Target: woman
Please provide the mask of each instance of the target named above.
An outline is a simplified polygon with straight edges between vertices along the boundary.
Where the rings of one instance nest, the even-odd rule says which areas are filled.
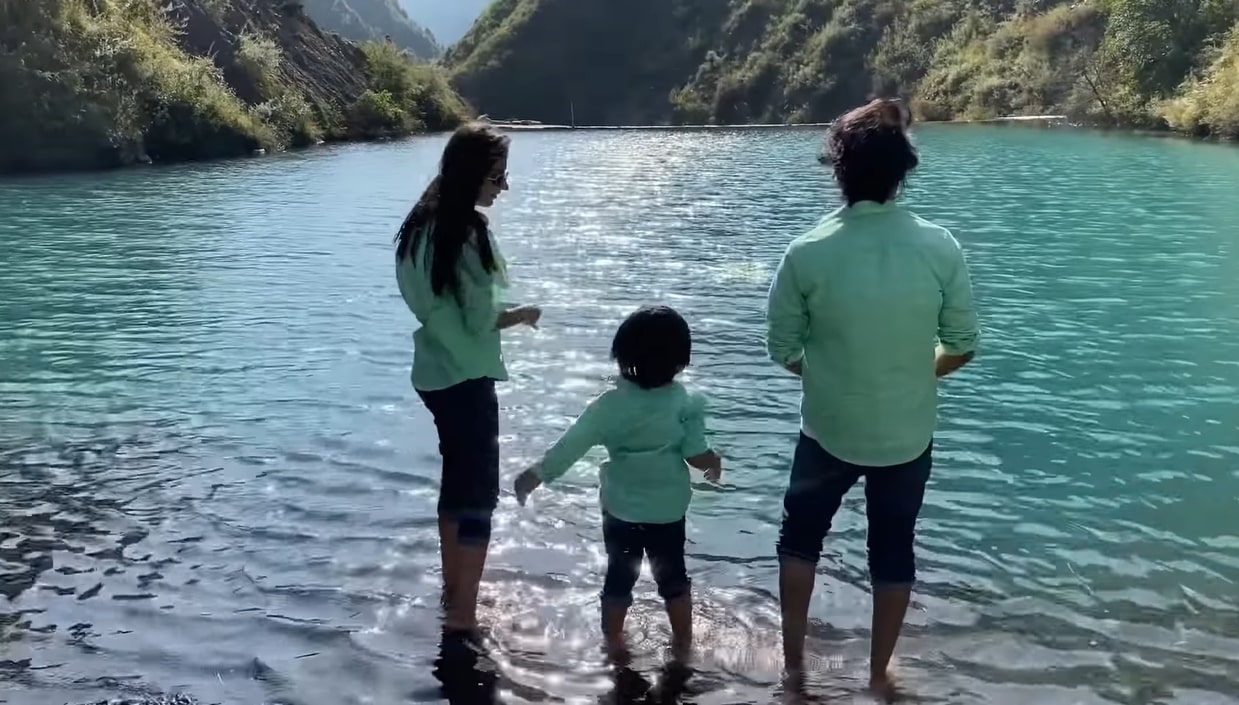
[[[802,432],[794,456],[778,544],[784,649],[788,675],[794,680],[801,675],[807,616],[822,544],[845,493],[863,476],[868,518],[868,554],[873,593],[871,680],[875,690],[891,690],[888,666],[903,623],[914,580],[914,528],[930,473],[932,440],[936,422],[937,381],[972,360],[979,336],[968,270],[958,242],[946,230],[912,214],[895,201],[908,174],[918,166],[919,158],[907,135],[907,114],[897,101],[877,100],[843,115],[831,128],[826,152],[846,204],[790,245],[775,276],[768,300],[768,348],[772,359],[802,379]]]
[[[476,208],[491,206],[507,187],[508,138],[489,126],[474,123],[456,130],[443,152],[439,174],[404,221],[396,237],[397,282],[405,302],[421,324],[414,336],[413,385],[437,424],[442,465],[438,517],[444,585],[445,627],[450,631],[472,631],[476,626],[476,601],[491,534],[491,518],[499,499],[499,420],[495,382],[508,380],[501,349],[499,331],[523,324],[535,327],[542,312],[531,305],[503,310],[499,296],[506,283],[505,267],[484,215]]]

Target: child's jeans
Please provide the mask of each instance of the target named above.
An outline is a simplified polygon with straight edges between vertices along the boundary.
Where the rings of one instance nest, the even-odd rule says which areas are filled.
[[[634,523],[623,521],[604,512],[603,533],[608,560],[608,566],[601,598],[604,607],[629,607],[633,601],[632,592],[639,577],[643,557],[648,556],[659,594],[666,602],[689,594],[690,584],[685,561],[686,524],[685,519],[666,524]]]

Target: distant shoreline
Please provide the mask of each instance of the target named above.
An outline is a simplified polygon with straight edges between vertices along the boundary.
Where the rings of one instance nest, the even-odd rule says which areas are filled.
[[[1156,129],[1116,125],[1097,124],[1073,121],[1066,115],[1035,115],[1031,116],[1012,116],[971,120],[960,119],[916,121],[913,125],[958,126],[981,125],[1003,125],[1091,130],[1136,136],[1183,140],[1208,144],[1227,145],[1239,145],[1239,141],[1222,138],[1191,135],[1169,129]],[[498,129],[511,132],[628,131],[684,131],[808,130],[813,129],[824,130],[829,128],[831,123],[822,122],[777,124],[743,124],[646,125],[604,126],[576,126],[553,124],[544,124],[526,120],[510,121],[487,120],[484,116],[481,121],[488,122]]]
[[[830,122],[798,123],[779,124],[775,123],[671,125],[630,125],[608,126],[599,125],[579,126],[540,123],[532,121],[516,120],[512,121],[490,120],[482,118],[482,120],[501,130],[515,132],[605,131],[633,131],[637,130],[656,131],[740,130],[797,129],[824,129],[830,126]],[[1062,115],[1037,115],[1033,116],[1015,116],[974,120],[922,121],[916,124],[994,124],[1009,123],[1070,124],[1068,118]]]

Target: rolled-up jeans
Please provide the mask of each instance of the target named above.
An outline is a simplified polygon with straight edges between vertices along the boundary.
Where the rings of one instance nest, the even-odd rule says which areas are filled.
[[[458,522],[458,541],[464,545],[487,545],[491,537],[492,517],[499,500],[499,411],[494,379],[478,378],[441,390],[417,392],[434,418],[438,433],[442,467],[438,513],[441,518]]]
[[[820,559],[823,542],[846,494],[863,476],[868,524],[868,559],[871,582],[875,590],[890,588],[910,588],[915,581],[914,535],[915,527],[932,467],[932,441],[922,455],[907,463],[886,467],[865,467],[846,462],[828,453],[817,441],[801,433],[792,464],[790,482],[784,498],[784,509],[777,550],[780,557],[792,558],[816,564]]]

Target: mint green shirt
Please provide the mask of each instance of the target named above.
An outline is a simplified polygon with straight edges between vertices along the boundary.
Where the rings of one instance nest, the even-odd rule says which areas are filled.
[[[623,521],[638,523],[673,523],[685,517],[692,495],[689,470],[685,460],[707,452],[709,448],[705,436],[705,406],[703,397],[689,392],[678,382],[653,390],[646,390],[621,378],[615,387],[596,398],[543,458],[537,470],[538,477],[548,484],[563,475],[592,448],[604,445],[610,457],[600,468],[600,501],[604,511]]]
[[[948,230],[921,219],[893,201],[883,204],[863,202],[832,212],[812,231],[792,242],[780,264],[769,293],[767,346],[772,359],[782,365],[802,360],[802,422],[804,431],[832,455],[859,466],[883,467],[907,463],[922,454],[931,442],[937,419],[937,381],[935,373],[935,349],[939,341],[948,353],[960,355],[975,351],[980,337],[968,269],[960,246]]]
[[[414,358],[411,375],[412,385],[419,391],[438,391],[469,380],[484,378],[505,382],[508,378],[496,323],[502,309],[501,293],[506,284],[506,267],[493,236],[491,242],[497,266],[496,272],[486,273],[476,247],[469,243],[462,251],[459,299],[447,290],[441,297],[434,294],[431,284],[430,260],[426,257],[431,237],[424,237],[410,255],[397,261],[397,282],[404,301],[421,325],[414,335]]]

